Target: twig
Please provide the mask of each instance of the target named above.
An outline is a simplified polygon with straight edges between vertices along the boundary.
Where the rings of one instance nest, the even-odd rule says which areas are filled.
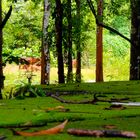
[[[61,102],[62,103],[76,104],[88,104],[93,103],[93,100],[81,101],[75,101],[65,100],[55,95],[51,95],[51,97]]]
[[[110,102],[110,100],[99,100],[96,95],[97,93],[94,94],[94,99],[92,100],[76,101],[65,100],[55,95],[51,94],[50,96],[53,98],[54,98],[59,101],[63,103],[76,104],[94,104],[99,101],[104,102]]]
[[[94,104],[98,102],[110,102],[108,103],[112,102],[112,98],[111,100],[106,100],[97,98],[97,93],[95,93],[94,96],[95,97],[91,100],[78,101],[64,100],[64,99],[57,96],[53,94],[50,94],[49,96],[61,102],[62,103],[75,104]],[[127,100],[130,98],[122,98],[120,99],[113,99],[113,103],[115,101],[119,102],[117,101]]]

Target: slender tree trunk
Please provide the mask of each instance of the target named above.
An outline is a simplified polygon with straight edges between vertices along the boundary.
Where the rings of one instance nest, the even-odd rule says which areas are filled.
[[[81,15],[80,11],[81,7],[81,3],[80,0],[75,0],[76,2],[77,16],[77,26],[76,24],[77,32],[76,46],[77,54],[77,58],[76,73],[76,82],[79,82],[80,84],[81,80],[81,43],[80,45],[81,37]]]
[[[67,0],[67,4],[68,10],[67,8],[68,11],[67,12],[68,16],[67,14],[68,28],[68,40],[67,45],[68,43],[67,47],[68,45],[68,69],[67,78],[67,82],[72,82],[73,81],[73,77],[72,64],[72,23],[71,8],[71,0]]]
[[[0,99],[2,99],[2,95],[1,91],[3,87],[4,89],[4,84],[5,76],[3,74],[3,67],[2,56],[2,52],[3,38],[3,34],[2,30],[6,24],[8,20],[11,15],[12,10],[12,6],[10,6],[9,10],[6,15],[4,19],[2,19],[2,0],[0,0]]]
[[[129,1],[131,2],[131,42],[132,40],[135,44],[136,45],[131,44],[131,48],[130,61],[130,80],[140,80],[140,0],[133,0]]]
[[[102,43],[103,37],[103,32],[102,34],[103,30],[103,27],[102,27],[98,25],[97,25],[96,40],[96,82],[102,82],[103,80],[103,41]],[[102,22],[102,18],[103,10],[102,12],[103,8],[103,0],[98,0],[98,4],[97,17],[99,20],[100,21]]]
[[[2,60],[2,49],[3,39],[2,28],[0,28],[0,99],[2,99],[2,95],[1,90],[3,88],[4,84],[4,78],[3,73]],[[0,26],[2,23],[2,0],[0,2]]]
[[[44,9],[43,24],[43,30],[42,43],[41,58],[41,84],[49,84],[50,80],[50,56],[49,52],[48,39],[48,30],[47,32],[49,22],[50,10],[50,4],[48,0],[44,0]]]
[[[64,76],[64,67],[63,60],[62,45],[62,25],[63,11],[62,7],[61,0],[56,0],[56,17],[55,21],[56,35],[56,43],[57,53],[58,69],[58,82],[61,83],[65,83]]]

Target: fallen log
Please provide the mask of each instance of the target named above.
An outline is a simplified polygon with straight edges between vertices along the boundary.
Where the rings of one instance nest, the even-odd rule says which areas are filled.
[[[61,102],[62,103],[75,104],[95,104],[98,100],[96,96],[96,94],[94,94],[94,99],[92,100],[76,101],[65,100],[55,95],[52,94],[49,96]]]
[[[68,129],[67,132],[68,134],[80,136],[86,136],[101,137],[120,137],[131,138],[135,138],[138,136],[133,132],[128,131],[114,130],[90,130],[76,129]]]

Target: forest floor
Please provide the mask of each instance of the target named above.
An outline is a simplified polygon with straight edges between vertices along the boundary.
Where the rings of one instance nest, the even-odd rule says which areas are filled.
[[[136,140],[140,140],[140,108],[139,104],[133,104],[136,103],[140,103],[140,81],[123,81],[119,82],[115,82],[93,83],[71,84],[60,84],[62,85],[55,84],[48,86],[43,86],[37,85],[34,87],[41,88],[46,93],[46,97],[27,98],[13,99],[8,99],[0,100],[0,139],[3,139],[5,137],[6,140],[86,140],[92,140],[93,138],[99,140],[123,140],[128,139],[121,137],[113,137],[113,136],[109,138],[105,136],[99,138],[88,136],[76,136],[68,134],[67,130],[71,128],[77,129],[100,130],[109,130],[126,131],[134,132],[137,136]],[[19,131],[27,132],[31,132],[43,130],[48,129],[55,126],[66,120],[69,120],[62,132],[57,134],[52,135],[32,136],[18,136],[13,134],[12,130]],[[121,103],[128,103],[123,105],[114,105],[114,103]]]

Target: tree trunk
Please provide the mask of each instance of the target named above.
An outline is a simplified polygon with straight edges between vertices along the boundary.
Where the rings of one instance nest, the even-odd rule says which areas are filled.
[[[50,4],[48,0],[44,0],[44,9],[43,24],[43,31],[42,42],[41,57],[41,84],[49,84],[50,82],[50,56],[49,52],[48,39],[48,30],[47,32],[49,22],[50,10]]]
[[[103,39],[103,32],[102,34],[103,30],[103,27],[98,25],[97,25],[96,44],[96,82],[102,82],[103,80],[103,44],[102,39],[103,41],[102,37]],[[103,0],[98,0],[98,4],[97,17],[100,22],[102,22],[102,18],[103,10],[102,12],[103,6]]]
[[[6,23],[11,15],[12,10],[12,6],[10,6],[9,10],[6,15],[4,19],[2,21],[2,0],[0,2],[0,99],[2,99],[2,95],[1,91],[3,87],[4,89],[4,84],[5,76],[3,74],[3,67],[2,56],[2,52],[3,38],[3,34],[2,30],[4,27]]]
[[[2,61],[2,49],[3,39],[2,28],[0,28],[0,99],[2,99],[2,95],[1,90],[3,88],[4,84],[4,78],[3,74]],[[0,2],[0,26],[2,23],[2,0]]]
[[[77,26],[76,24],[77,32],[76,46],[77,54],[77,58],[76,73],[76,82],[79,82],[80,84],[81,80],[81,43],[80,45],[81,33],[80,35],[81,31],[81,21],[80,23],[81,19],[79,18],[81,18],[80,14],[81,16],[80,12],[81,6],[80,0],[75,0],[76,2],[77,17]]]
[[[62,23],[63,11],[62,7],[61,0],[56,0],[56,17],[55,21],[56,35],[56,43],[57,53],[58,69],[58,82],[61,83],[65,83],[64,76],[64,66],[63,62],[62,47]]]
[[[72,64],[72,23],[71,8],[71,0],[67,0],[67,8],[68,6],[67,12],[68,16],[67,14],[68,28],[68,40],[67,44],[68,48],[68,68],[67,77],[67,81],[68,83],[73,81],[73,77]]]
[[[132,40],[135,44],[136,45],[131,44],[131,48],[130,61],[130,80],[140,80],[140,5],[139,7],[140,3],[140,0],[131,0],[131,42]]]

